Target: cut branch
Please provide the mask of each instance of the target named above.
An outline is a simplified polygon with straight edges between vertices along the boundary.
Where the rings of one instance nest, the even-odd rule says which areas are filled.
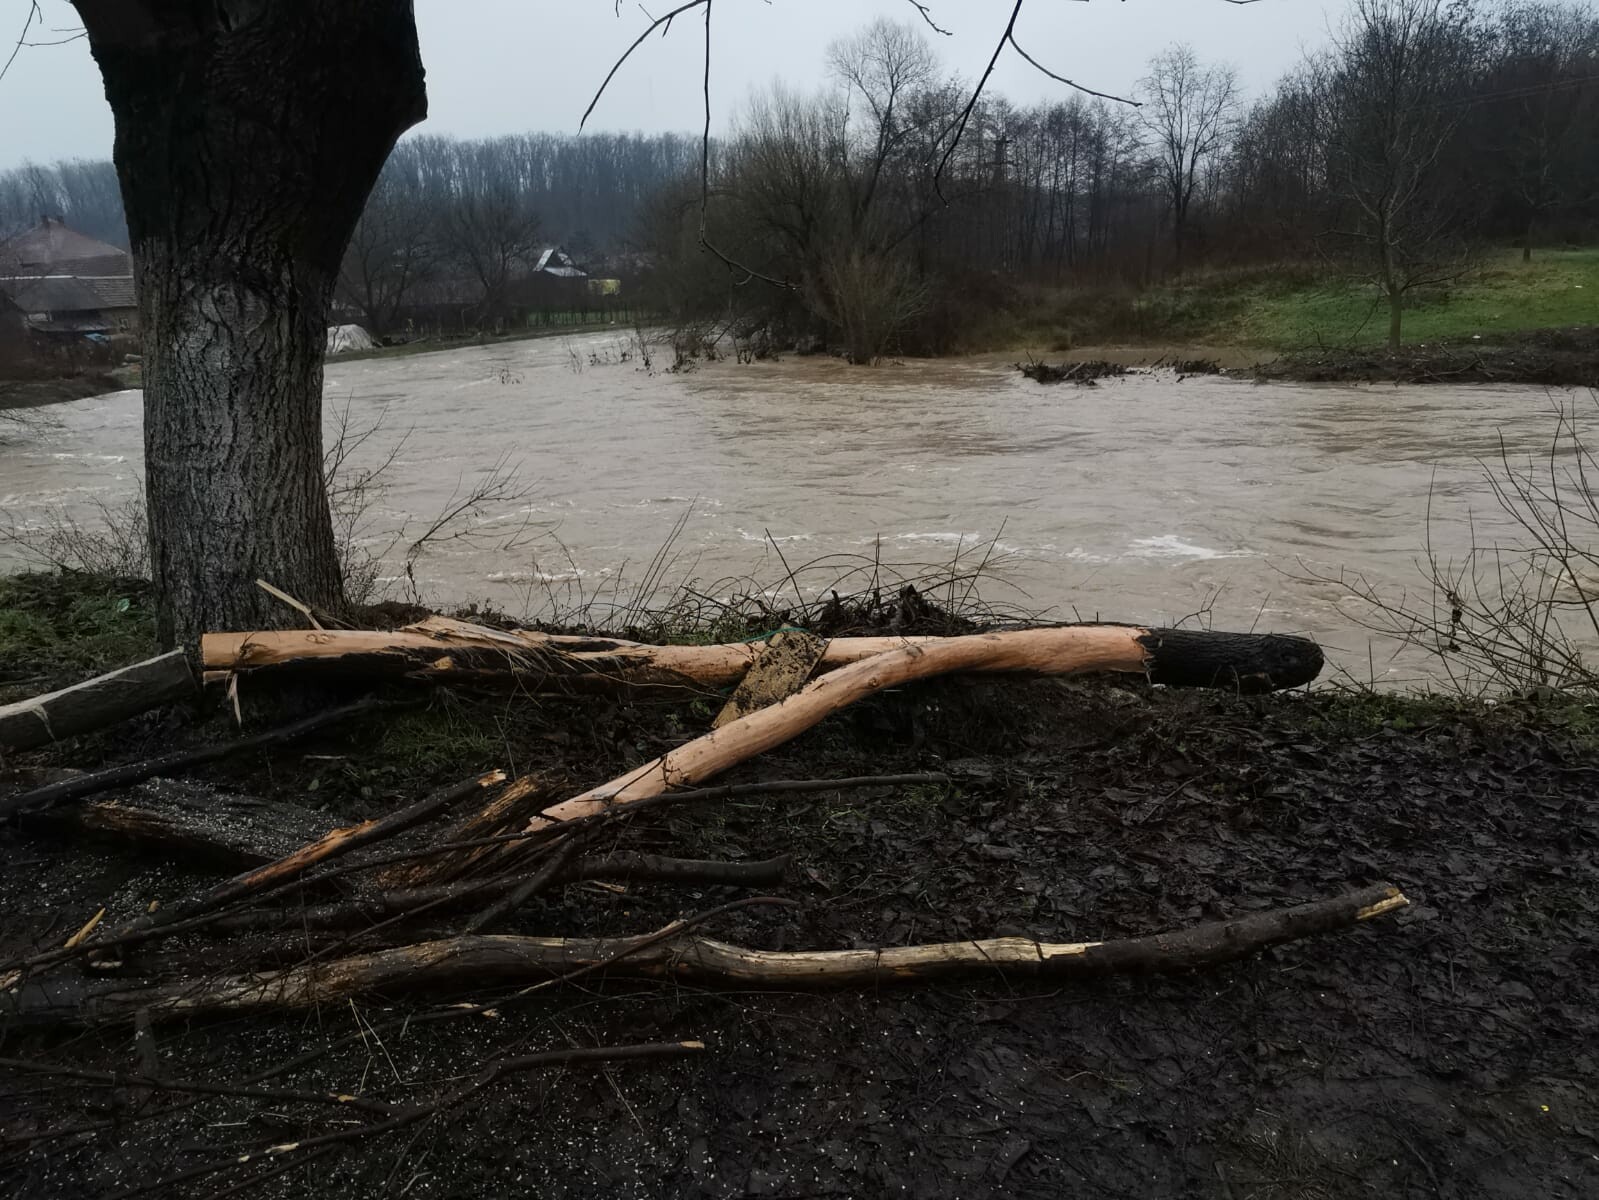
[[[998,975],[1057,979],[1192,970],[1237,960],[1276,944],[1333,931],[1404,907],[1409,900],[1386,882],[1291,908],[1270,910],[1174,932],[1104,942],[1044,943],[1022,938],[1000,938],[929,945],[833,951],[763,951],[694,936],[576,939],[502,936],[462,936],[282,970],[145,987],[106,987],[64,978],[26,984],[0,996],[0,1011],[26,1022],[91,1026],[124,1023],[145,1009],[153,1020],[304,1009],[345,1002],[355,996],[441,986],[480,985],[543,979],[576,970],[603,969],[614,975],[762,987],[856,987],[967,976]]]
[[[114,671],[58,691],[0,707],[0,754],[30,749],[75,735],[94,731],[157,707],[194,696],[198,690],[183,651],[172,652]]]

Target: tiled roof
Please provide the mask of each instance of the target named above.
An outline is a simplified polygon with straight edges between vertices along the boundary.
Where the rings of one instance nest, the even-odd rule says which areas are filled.
[[[83,281],[68,275],[39,276],[0,278],[0,286],[18,308],[26,312],[48,312],[53,313],[98,311],[106,307],[99,294]]]
[[[16,274],[72,274],[117,275],[132,274],[129,254],[119,248],[73,230],[57,219],[47,217],[36,226],[0,244],[0,265]]]

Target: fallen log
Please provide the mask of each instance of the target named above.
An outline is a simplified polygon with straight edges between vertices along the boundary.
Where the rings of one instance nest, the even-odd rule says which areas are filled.
[[[132,785],[157,776],[169,775],[240,753],[281,744],[318,731],[350,717],[405,706],[394,702],[369,698],[331,709],[240,739],[172,752],[139,762],[118,765],[56,781],[0,801],[0,821],[25,811],[38,811],[98,793]]]
[[[152,779],[126,793],[91,798],[83,802],[24,818],[27,822],[112,836],[154,848],[242,866],[271,862],[326,834],[336,822],[328,815],[293,804],[222,791],[209,786],[168,779]]]
[[[176,650],[47,694],[0,707],[0,754],[25,750],[108,726],[159,706],[192,697],[197,693],[194,677],[182,650]]]
[[[92,1026],[129,1022],[142,1010],[155,1020],[307,1009],[367,995],[433,987],[517,983],[596,969],[618,977],[660,978],[745,987],[858,987],[985,975],[1064,979],[1193,970],[1235,961],[1270,946],[1331,931],[1403,908],[1409,900],[1386,882],[1295,907],[1265,911],[1173,932],[1103,942],[1049,943],[1011,937],[927,945],[831,951],[763,951],[691,935],[596,939],[571,939],[494,935],[460,936],[274,971],[135,987],[89,983],[63,975],[27,982],[0,995],[0,1016],[32,1023]]]
[[[1223,670],[1236,672],[1240,659],[1233,649],[1241,641],[1251,647],[1252,663],[1270,673],[1282,662],[1297,663],[1301,648],[1270,643],[1263,651],[1253,637],[1115,626],[1070,626],[923,640],[872,656],[825,674],[776,704],[751,713],[675,749],[634,771],[542,811],[526,825],[532,831],[681,788],[696,786],[739,763],[790,740],[833,713],[881,690],[940,675],[961,672],[1006,672],[1057,675],[1126,670],[1134,662],[1158,681],[1185,684],[1214,682]],[[1284,638],[1276,642],[1301,642],[1312,650],[1318,669],[1322,656],[1313,643]]]
[[[434,617],[394,632],[325,630],[206,634],[202,639],[202,658],[208,682],[267,668],[437,682],[510,682],[539,691],[623,686],[684,688],[699,692],[729,687],[740,682],[764,646],[760,641],[700,646],[656,646],[622,640],[491,629],[448,618]],[[1154,683],[1263,691],[1294,687],[1314,679],[1324,664],[1320,648],[1311,640],[1294,636],[1155,629],[1127,625],[1078,625],[1019,631],[1005,636],[1044,635],[1097,648],[1096,660],[1077,669],[1149,675]],[[829,671],[890,651],[962,640],[936,637],[857,637],[832,639],[823,652],[816,670]],[[1044,664],[976,662],[964,670],[1057,673]]]
[[[147,941],[186,926],[195,919],[249,896],[270,894],[273,889],[293,885],[309,868],[397,834],[435,817],[468,796],[506,781],[504,772],[495,770],[443,789],[386,816],[335,829],[273,861],[231,877],[204,892],[137,918],[108,938],[37,954],[17,962],[14,971],[0,980],[0,989],[27,973],[105,949]]]

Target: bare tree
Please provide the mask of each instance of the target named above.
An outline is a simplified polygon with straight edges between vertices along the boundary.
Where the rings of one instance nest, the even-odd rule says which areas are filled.
[[[439,260],[437,219],[415,176],[416,143],[407,143],[398,148],[387,163],[355,227],[339,275],[340,297],[360,310],[367,328],[380,335],[392,331],[399,313],[418,286],[436,276]]]
[[[1171,212],[1175,269],[1181,272],[1194,196],[1206,173],[1214,166],[1231,139],[1241,106],[1235,71],[1227,65],[1201,66],[1191,46],[1176,45],[1153,58],[1140,87],[1142,127],[1152,151],[1152,160]]]
[[[1471,7],[1451,0],[1355,0],[1349,20],[1336,41],[1336,60],[1330,91],[1334,184],[1351,206],[1355,222],[1341,232],[1367,248],[1377,286],[1389,309],[1389,347],[1397,351],[1401,341],[1404,300],[1412,291],[1458,277],[1466,263],[1456,201],[1446,188],[1441,163],[1464,110],[1459,97],[1471,64]]]
[[[485,173],[478,173],[461,181],[456,191],[443,202],[439,228],[442,245],[451,258],[482,287],[481,316],[492,323],[505,319],[510,285],[531,262],[539,243],[540,221],[515,179]]]
[[[1488,80],[1489,91],[1503,95],[1500,133],[1495,148],[1509,170],[1511,187],[1524,214],[1523,261],[1530,261],[1534,241],[1547,215],[1574,197],[1592,178],[1592,136],[1599,111],[1599,87],[1592,75],[1599,58],[1599,20],[1591,10],[1568,4],[1516,2],[1503,9],[1498,24],[1498,52]]]

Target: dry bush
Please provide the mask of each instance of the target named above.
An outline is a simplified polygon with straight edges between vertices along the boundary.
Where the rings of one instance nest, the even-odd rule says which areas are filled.
[[[1545,454],[1518,458],[1501,441],[1497,458],[1479,463],[1498,508],[1517,530],[1510,542],[1480,542],[1473,522],[1472,549],[1459,559],[1442,557],[1431,544],[1432,504],[1429,498],[1427,546],[1421,564],[1426,586],[1419,601],[1404,593],[1395,597],[1360,575],[1310,575],[1311,581],[1345,586],[1366,608],[1358,620],[1371,631],[1428,654],[1451,692],[1477,698],[1553,690],[1585,696],[1599,693],[1599,671],[1593,663],[1599,644],[1599,463],[1581,427],[1588,407],[1574,402],[1556,407],[1554,433]],[[1590,394],[1589,404],[1599,405],[1599,395]]]

